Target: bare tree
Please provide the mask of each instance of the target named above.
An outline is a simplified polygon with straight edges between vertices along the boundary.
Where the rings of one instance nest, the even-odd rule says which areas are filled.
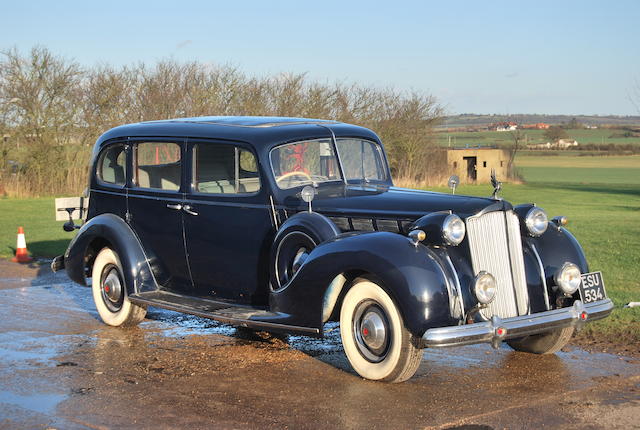
[[[46,48],[37,46],[32,49],[27,57],[23,57],[15,48],[1,53],[3,59],[0,63],[0,104],[5,123],[11,125],[16,133],[16,137],[26,142],[45,145],[54,143],[60,145],[67,143],[72,135],[72,130],[78,126],[79,116],[80,81],[82,70],[77,63],[55,56]]]
[[[122,123],[190,116],[219,115],[264,115],[299,116],[333,119],[365,126],[377,132],[385,142],[391,167],[396,176],[412,182],[442,177],[446,167],[442,151],[435,143],[433,128],[443,113],[437,100],[430,95],[341,83],[326,83],[309,81],[305,74],[286,74],[250,78],[233,67],[190,62],[182,63],[168,58],[152,65],[138,64],[115,68],[105,64],[84,71],[75,62],[56,57],[43,47],[35,47],[24,57],[15,49],[0,54],[0,132],[11,134],[15,142],[24,142],[24,153],[10,153],[12,158],[23,158],[32,193],[48,193],[63,186],[71,193],[83,188],[86,180],[86,162],[90,153],[88,146],[101,132]]]
[[[512,143],[509,147],[508,151],[509,155],[509,158],[507,166],[507,174],[511,177],[515,176],[514,166],[514,162],[518,152],[521,148],[522,150],[523,142],[525,139],[525,134],[519,129],[509,132],[511,139]]]

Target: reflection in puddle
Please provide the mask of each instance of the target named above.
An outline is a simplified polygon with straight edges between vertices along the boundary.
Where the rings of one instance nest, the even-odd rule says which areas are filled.
[[[66,396],[57,394],[42,394],[42,393],[27,395],[19,395],[9,391],[0,391],[0,403],[15,405],[26,409],[45,414],[49,414],[53,412],[58,404],[66,398]]]

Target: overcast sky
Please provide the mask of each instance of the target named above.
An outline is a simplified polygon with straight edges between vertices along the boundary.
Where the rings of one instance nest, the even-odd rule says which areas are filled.
[[[640,114],[628,98],[635,84],[640,86],[640,1],[560,1],[510,2],[346,1],[170,1],[33,1],[4,1],[0,13],[0,49],[5,50],[15,46],[24,52],[38,44],[87,66],[102,63],[119,65],[142,61],[149,63],[168,57],[218,64],[232,64],[251,76],[286,72],[305,72],[313,79],[422,91],[433,94],[446,106],[449,113],[522,113],[626,115]]]

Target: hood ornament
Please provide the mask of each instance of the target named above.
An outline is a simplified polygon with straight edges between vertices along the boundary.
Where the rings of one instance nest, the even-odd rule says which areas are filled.
[[[493,193],[491,197],[492,199],[497,200],[502,200],[502,198],[498,196],[498,194],[501,190],[502,186],[501,182],[497,180],[496,175],[495,169],[491,169],[491,183],[494,189]]]

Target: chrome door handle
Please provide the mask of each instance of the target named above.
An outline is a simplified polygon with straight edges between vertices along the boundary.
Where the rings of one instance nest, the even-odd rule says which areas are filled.
[[[182,208],[185,212],[191,215],[195,216],[199,215],[197,214],[199,213],[194,211],[192,206],[188,205],[184,205]]]
[[[166,207],[170,209],[176,210],[180,210],[184,207],[180,204],[167,204]]]

